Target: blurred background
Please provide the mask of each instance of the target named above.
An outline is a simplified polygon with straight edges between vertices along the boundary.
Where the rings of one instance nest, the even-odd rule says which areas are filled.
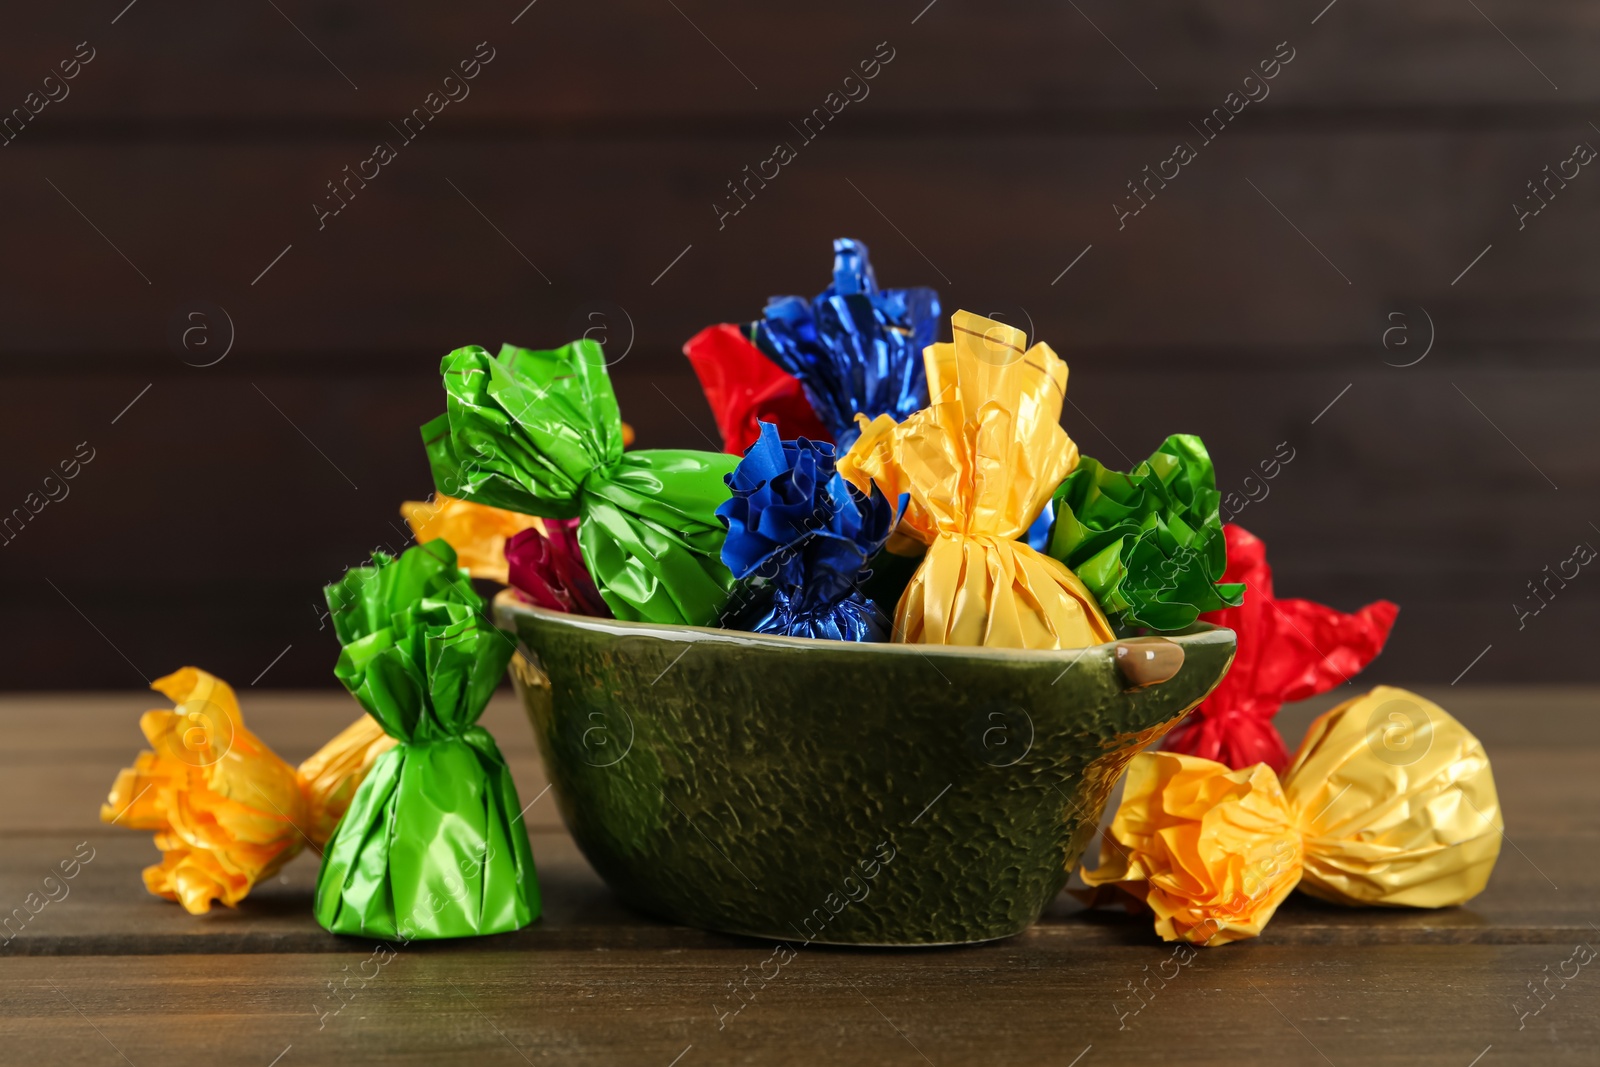
[[[1203,434],[1240,523],[1268,541],[1279,595],[1312,597],[1346,610],[1384,596],[1403,606],[1391,643],[1366,679],[1400,684],[1600,679],[1586,636],[1600,621],[1600,581],[1582,562],[1600,542],[1596,429],[1600,206],[1598,8],[1571,0],[1188,2],[900,0],[751,6],[715,0],[461,0],[451,3],[258,0],[222,5],[74,1],[11,11],[0,50],[0,354],[6,447],[0,453],[1,686],[17,689],[132,687],[191,662],[245,687],[328,686],[339,645],[323,619],[321,587],[372,552],[408,543],[398,505],[432,490],[417,427],[443,409],[438,358],[460,344],[555,346],[585,332],[606,343],[623,411],[643,446],[715,447],[715,426],[679,346],[704,325],[757,318],[768,296],[822,290],[836,235],[868,241],[881,285],[934,285],[946,304],[1006,319],[1052,345],[1072,368],[1064,424],[1085,453],[1124,470],[1177,430]]]

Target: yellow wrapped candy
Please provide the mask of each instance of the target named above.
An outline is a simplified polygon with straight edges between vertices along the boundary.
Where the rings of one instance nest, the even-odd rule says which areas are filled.
[[[1161,938],[1210,945],[1256,936],[1296,885],[1314,896],[1341,904],[1431,907],[1459,905],[1483,891],[1498,855],[1504,826],[1487,757],[1479,741],[1441,707],[1403,689],[1379,687],[1324,714],[1314,722],[1282,783],[1265,763],[1235,771],[1207,759],[1170,752],[1141,752],[1130,764],[1124,798],[1102,846],[1099,869],[1082,873],[1090,887],[1112,886],[1148,904]]]
[[[1465,903],[1484,889],[1502,846],[1503,822],[1488,757],[1480,742],[1442,708],[1407,690],[1381,686],[1321,716],[1313,724],[1285,776],[1285,796],[1301,815],[1299,824],[1306,841],[1306,863],[1301,889],[1313,895],[1336,903],[1436,907]]]
[[[305,829],[314,847],[320,850],[331,837],[367,772],[379,756],[395,746],[397,740],[385,732],[372,716],[364,714],[298,766],[297,774],[306,797],[308,811]]]
[[[394,743],[369,716],[364,716],[296,770],[282,760],[244,726],[234,692],[225,682],[191,666],[155,681],[151,687],[170,698],[177,707],[145,712],[139,723],[153,750],[140,753],[133,767],[121,770],[100,813],[102,821],[155,832],[155,844],[163,853],[163,861],[144,870],[144,881],[150,893],[179,902],[192,914],[208,912],[214,900],[235,907],[259,881],[270,877],[308,843],[320,850],[374,759]]]
[[[870,422],[858,415],[863,433],[836,469],[864,492],[873,481],[891,501],[910,494],[898,531],[930,546],[895,610],[895,641],[1042,649],[1078,648],[1113,640],[1114,634],[1091,593],[1068,568],[1019,541],[1078,459],[1078,450],[1059,424],[1068,368],[1045,343],[1026,348],[1022,330],[960,310],[952,318],[954,343],[930,345],[924,352],[931,404],[898,424],[885,414]]]
[[[538,518],[442,495],[427,501],[403,501],[400,512],[420,544],[442,538],[456,551],[458,564],[473,577],[491,580],[504,584],[508,583],[508,568],[504,551],[506,540],[527,528],[545,529]]]
[[[1155,914],[1157,931],[1165,941],[1181,940],[1213,945],[1257,935],[1299,880],[1303,845],[1276,775],[1265,764],[1234,771],[1219,763],[1178,753],[1149,751],[1135,757],[1129,767],[1123,801],[1101,853],[1101,868],[1082,875],[1091,887],[1109,883],[1144,901]]]

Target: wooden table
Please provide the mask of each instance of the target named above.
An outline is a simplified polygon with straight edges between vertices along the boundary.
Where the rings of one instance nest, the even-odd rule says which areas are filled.
[[[1506,815],[1506,845],[1488,890],[1468,907],[1440,912],[1349,910],[1293,899],[1258,940],[1204,952],[1138,1007],[1130,991],[1173,957],[1143,922],[1113,911],[1085,913],[1066,895],[1025,935],[989,946],[921,951],[806,949],[735,1016],[729,987],[771,954],[768,944],[673,926],[628,912],[609,895],[559,824],[527,726],[507,695],[497,698],[484,720],[505,749],[525,801],[546,909],[539,924],[511,936],[406,947],[342,1002],[330,989],[372,957],[372,944],[326,935],[310,916],[316,861],[302,856],[237,910],[196,917],[145,893],[138,871],[157,857],[148,835],[100,825],[96,811],[115,773],[138,749],[137,714],[162,702],[152,694],[13,696],[0,701],[8,745],[0,755],[0,908],[19,907],[61,859],[93,853],[62,898],[47,904],[0,953],[0,1064],[81,1065],[559,1063],[695,1067],[718,1063],[877,1065],[1190,1063],[1441,1064],[1453,1067],[1600,1063],[1600,959],[1563,983],[1577,944],[1600,945],[1600,810],[1593,793],[1600,738],[1595,689],[1475,690],[1423,690],[1455,713],[1489,746]],[[288,759],[299,760],[354,715],[346,696],[244,691],[246,722]],[[1283,713],[1284,732],[1294,739],[1327,698]],[[1529,990],[1549,978],[1543,1003]]]

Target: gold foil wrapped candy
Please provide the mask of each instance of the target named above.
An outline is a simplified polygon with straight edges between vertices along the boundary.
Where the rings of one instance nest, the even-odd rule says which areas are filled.
[[[441,538],[456,550],[458,563],[473,577],[508,584],[508,567],[504,550],[507,539],[529,528],[545,529],[538,518],[439,494],[430,501],[404,501],[401,506],[401,513],[419,544]]]
[[[144,870],[144,882],[152,894],[179,902],[193,915],[207,912],[214,901],[235,907],[257,883],[273,875],[308,843],[320,850],[372,761],[394,743],[369,716],[365,715],[297,769],[288,765],[244,726],[234,691],[223,680],[188,666],[153,683],[151,687],[171,699],[177,707],[147,711],[139,723],[153,750],[140,753],[133,767],[121,770],[100,813],[102,821],[153,832],[163,861]]]
[[[364,714],[298,766],[297,774],[305,794],[308,809],[306,833],[314,847],[320,851],[347,810],[357,788],[376,759],[395,745],[395,739],[386,733],[370,715]]]
[[[1326,713],[1314,722],[1285,776],[1285,796],[1297,812],[1307,847],[1302,891],[1335,903],[1431,907],[1459,905],[1485,888],[1502,846],[1503,821],[1487,754],[1478,739],[1439,706],[1407,690],[1381,686]]]
[[[1160,937],[1212,946],[1257,935],[1295,885],[1316,897],[1347,905],[1442,907],[1465,903],[1484,889],[1499,853],[1503,823],[1487,756],[1480,742],[1442,708],[1401,688],[1379,687],[1324,714],[1313,723],[1282,783],[1265,763],[1235,771],[1211,760],[1170,752],[1141,752],[1130,764],[1124,798],[1101,849],[1099,869],[1082,873],[1090,887],[1112,886],[1150,906]]]
[[[839,472],[864,492],[873,481],[891,501],[910,494],[898,531],[928,544],[928,550],[895,610],[895,641],[1044,649],[1085,647],[1114,639],[1112,630],[1088,589],[1063,565],[1019,541],[1078,459],[1078,450],[1059,424],[1068,367],[1042,342],[1026,349],[1024,332],[962,310],[952,316],[954,343],[930,345],[924,352],[931,405],[897,424],[888,416],[861,422],[862,436],[838,464]]]

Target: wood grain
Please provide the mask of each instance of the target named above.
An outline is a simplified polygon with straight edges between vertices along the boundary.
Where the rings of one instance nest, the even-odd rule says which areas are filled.
[[[30,766],[54,769],[91,763],[109,779],[143,743],[137,719],[148,708],[169,706],[160,694],[125,688],[115,693],[51,692],[0,695],[0,716],[7,742],[0,752],[0,765],[12,771]],[[1496,749],[1581,752],[1600,745],[1600,718],[1593,715],[1595,688],[1582,686],[1497,687],[1465,683],[1460,686],[1415,686],[1416,692],[1446,708],[1486,744]],[[289,762],[301,761],[358,715],[358,706],[344,690],[293,691],[256,689],[236,687],[247,727]],[[535,743],[521,706],[509,691],[501,691],[490,702],[481,721],[492,732],[516,775],[520,789],[543,784]],[[1275,721],[1293,746],[1315,716],[1366,688],[1366,678],[1362,677],[1318,697],[1285,706]],[[52,824],[51,833],[98,828],[98,804],[103,790],[81,793],[53,786],[49,800],[63,801],[64,821]],[[23,790],[0,795],[0,813],[21,801]],[[0,834],[13,833],[26,827],[20,822],[0,823]],[[1588,787],[1576,783],[1557,783],[1576,789]],[[0,789],[13,788],[0,775]]]
[[[1486,1052],[1498,1063],[1587,1064],[1600,1031],[1600,988],[1585,975],[1549,988],[1542,1011],[1528,989],[1594,939],[1593,904],[1600,891],[1599,826],[1587,769],[1600,742],[1592,689],[1510,690],[1431,690],[1482,736],[1492,752],[1510,840],[1486,892],[1466,907],[1435,912],[1344,909],[1292,898],[1261,939],[1203,952],[1181,969],[1143,921],[1114,911],[1086,913],[1066,894],[1023,936],[985,946],[927,951],[854,951],[805,946],[767,984],[752,979],[741,1010],[730,985],[771,970],[771,945],[686,929],[623,909],[588,868],[564,830],[537,817],[555,810],[540,800],[529,813],[546,914],[518,934],[473,941],[403,946],[380,968],[368,942],[324,934],[308,913],[316,864],[302,857],[238,908],[198,918],[142,892],[137,869],[155,858],[147,836],[100,825],[92,818],[100,788],[137,741],[129,728],[144,695],[59,695],[0,699],[0,717],[12,739],[0,778],[1,902],[20,901],[51,866],[86,842],[93,850],[64,897],[45,906],[1,951],[0,1023],[5,1062],[210,1064],[218,1062],[361,1063],[521,1062],[836,1063],[1168,1063],[1227,1064],[1273,1062],[1465,1065]],[[294,759],[347,719],[347,698],[329,694],[247,693],[247,717],[259,734]],[[517,710],[501,698],[488,714],[524,795],[543,778]],[[1283,725],[1292,735],[1335,694],[1285,710]],[[34,793],[56,821],[25,809]],[[72,766],[103,772],[95,785]]]
[[[772,955],[763,944],[644,956],[622,949],[460,952],[403,951],[319,1030],[332,999],[326,985],[359,973],[366,949],[333,955],[189,956],[152,961],[123,957],[12,960],[0,980],[5,1006],[0,1032],[16,1061],[82,1064],[137,1063],[312,1063],[647,1063],[690,1063],[989,1064],[1100,1062],[1159,1064],[1324,1063],[1466,1065],[1492,1045],[1493,1063],[1588,1065],[1600,1028],[1600,986],[1576,980],[1520,1032],[1510,1002],[1523,981],[1568,958],[1571,946],[1325,947],[1255,945],[1202,955],[1119,1030],[1119,1015],[1132,1001],[1126,987],[1171,962],[1170,950],[1115,948],[1035,939],[970,949],[867,954],[805,949],[736,1016],[717,1026],[732,1000],[727,988]]]
[[[341,943],[308,921],[317,863],[302,857],[233,913],[222,908],[200,921],[139,891],[138,869],[158,858],[146,835],[102,825],[98,806],[116,773],[141,745],[134,726],[144,698],[58,697],[5,700],[5,719],[17,722],[17,742],[0,765],[0,834],[13,861],[0,875],[0,902],[20,899],[82,840],[96,853],[65,899],[49,906],[6,948],[14,954],[161,954],[177,952],[335,951]],[[1272,940],[1307,944],[1414,943],[1558,943],[1583,933],[1600,890],[1600,861],[1574,842],[1600,840],[1600,821],[1585,768],[1600,740],[1600,728],[1589,713],[1593,690],[1554,691],[1532,706],[1517,690],[1427,690],[1481,736],[1492,753],[1510,841],[1488,890],[1468,907],[1441,911],[1359,911],[1298,900],[1273,921]],[[525,803],[547,905],[546,920],[518,937],[547,939],[569,948],[621,926],[650,945],[704,944],[709,936],[641,918],[614,904],[562,828],[526,724],[511,698],[497,698],[483,720],[500,742]],[[334,695],[251,694],[245,707],[247,725],[287,758],[300,759],[349,720],[349,701]],[[1140,944],[1146,923],[1104,912],[1085,917],[1071,898],[1063,896],[1028,937],[1060,937],[1091,944]],[[1311,714],[1332,705],[1338,693],[1288,709],[1281,726],[1293,747]],[[95,739],[92,748],[73,743],[79,737]],[[1514,720],[1505,710],[1521,705]]]
[[[58,896],[25,923],[14,917],[0,955],[28,956],[322,953],[346,951],[352,942],[326,933],[310,917],[317,870],[316,857],[299,857],[236,910],[219,908],[200,918],[144,892],[139,871],[160,860],[147,835],[97,828],[70,835],[35,833],[7,837],[8,870],[0,876],[0,899],[17,909],[65,859],[88,856],[76,878],[51,891]],[[1600,896],[1600,868],[1575,854],[1575,842],[1594,842],[1600,827],[1592,818],[1572,818],[1568,804],[1565,818],[1541,825],[1526,813],[1507,830],[1517,846],[1505,849],[1490,888],[1467,906],[1437,911],[1347,909],[1296,896],[1275,915],[1266,941],[1273,945],[1561,945],[1592,935],[1593,902]],[[534,826],[530,828],[545,910],[539,924],[516,934],[472,940],[453,947],[462,951],[584,949],[599,944],[643,950],[682,950],[739,943],[737,939],[676,926],[630,910],[615,900],[562,829]],[[1154,938],[1149,921],[1113,911],[1084,911],[1075,899],[1063,895],[1020,940],[1053,939],[1081,945],[1150,946]],[[1574,768],[1560,760],[1508,760],[1498,753],[1495,765],[1514,789],[1528,777]]]

